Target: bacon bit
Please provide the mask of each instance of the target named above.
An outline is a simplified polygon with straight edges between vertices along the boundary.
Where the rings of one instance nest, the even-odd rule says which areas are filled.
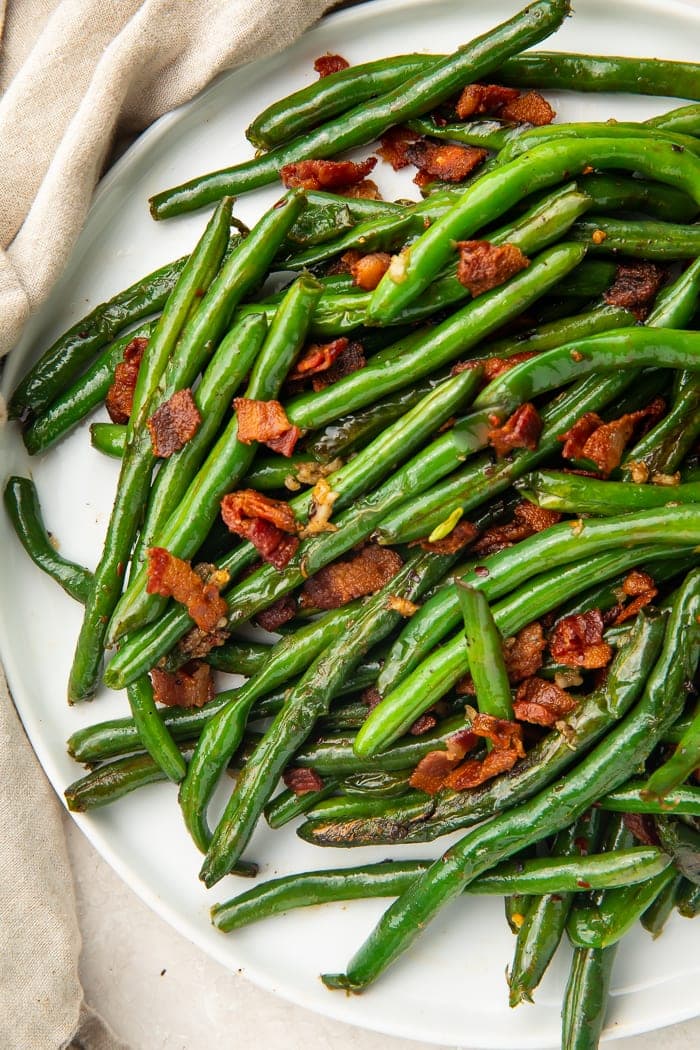
[[[535,675],[543,663],[543,652],[546,647],[546,643],[540,621],[535,621],[520,630],[515,636],[504,640],[504,658],[509,681],[514,684]]]
[[[478,786],[501,773],[508,771],[515,765],[519,756],[518,752],[512,748],[495,748],[482,759],[469,759],[453,771],[446,779],[445,786],[456,791],[461,791]]]
[[[429,752],[420,761],[411,775],[409,782],[412,787],[432,795],[436,794],[443,786],[450,773],[463,759],[465,755],[475,747],[478,741],[477,735],[469,730],[465,729],[448,738],[445,750],[437,750]]]
[[[474,369],[479,367],[483,368],[483,375],[485,383],[489,382],[536,355],[534,351],[523,351],[512,355],[507,358],[492,357],[484,359],[457,363],[452,369],[451,374],[456,375],[463,371]]]
[[[365,179],[358,183],[339,191],[340,195],[347,198],[358,199],[383,200],[382,195],[376,183],[370,179]]]
[[[274,632],[281,626],[293,619],[297,612],[297,603],[294,595],[286,595],[276,601],[270,606],[256,614],[254,618],[256,624],[261,628],[269,632]]]
[[[607,237],[607,233],[600,229],[596,229],[591,236],[591,239],[594,244],[599,245],[603,243]]]
[[[284,568],[297,550],[299,542],[295,534],[298,526],[291,507],[286,502],[269,498],[251,489],[226,494],[221,501],[222,518],[229,530],[252,543],[264,559],[278,569]]]
[[[636,616],[640,609],[651,603],[658,593],[658,589],[653,579],[648,573],[637,570],[632,570],[623,581],[622,590],[624,595],[634,599],[625,606],[616,607],[617,614],[613,621],[613,625],[618,625]]]
[[[662,416],[666,408],[663,398],[655,398],[647,407],[635,412],[625,414],[616,420],[606,423],[594,412],[585,413],[568,432],[559,438],[565,442],[562,454],[565,458],[590,460],[603,475],[609,475],[621,462],[625,447],[640,423],[653,424]]]
[[[280,169],[280,176],[286,188],[298,187],[309,190],[337,190],[360,182],[367,177],[376,165],[377,161],[376,157],[369,157],[358,163],[347,161],[336,161],[320,159],[309,159],[285,165]]]
[[[542,429],[542,422],[538,413],[533,404],[528,402],[518,407],[505,423],[488,431],[488,441],[496,451],[497,456],[501,458],[513,449],[522,448],[533,450],[537,448],[540,434]]]
[[[386,604],[386,608],[399,614],[404,617],[409,618],[419,611],[420,606],[406,598],[390,595]]]
[[[369,687],[361,693],[361,700],[368,708],[368,713],[372,711],[382,700],[383,698],[376,687]]]
[[[486,240],[457,241],[459,256],[457,276],[460,283],[469,290],[472,296],[476,297],[504,283],[517,273],[529,266],[530,262],[517,246],[509,243],[496,245]]]
[[[612,660],[613,651],[610,645],[603,641],[604,620],[599,609],[591,609],[586,612],[567,616],[558,621],[550,638],[549,646],[552,657],[559,663],[571,667],[581,667],[587,669],[595,669],[604,667]]]
[[[341,55],[328,52],[324,55],[317,58],[314,62],[313,68],[319,74],[319,78],[322,79],[332,74],[343,70],[349,67],[350,63]]]
[[[644,320],[650,303],[656,295],[664,279],[664,270],[655,264],[646,260],[639,260],[618,265],[614,282],[604,294],[603,299],[610,305],[630,309],[639,320]]]
[[[341,354],[327,371],[312,378],[312,389],[317,392],[324,389],[343,378],[363,368],[366,363],[362,344],[353,340],[348,345],[347,349]]]
[[[107,393],[105,404],[110,418],[114,423],[123,424],[128,423],[133,405],[133,396],[136,384],[141,360],[149,340],[141,336],[130,341],[124,350],[122,362],[118,363],[115,369],[114,380]]]
[[[299,767],[289,767],[283,774],[282,778],[285,786],[293,792],[297,796],[302,796],[309,793],[320,791],[324,786],[324,782],[317,772],[311,769]]]
[[[357,249],[349,249],[331,263],[326,271],[328,275],[346,274],[350,274],[352,267],[363,254]]]
[[[436,177],[448,182],[461,182],[469,176],[471,172],[485,161],[489,151],[480,148],[447,143],[441,143],[420,139],[406,148],[406,155],[410,162],[420,169],[419,174],[424,180],[429,176]],[[416,182],[421,186],[417,176]]]
[[[209,665],[196,660],[192,660],[173,673],[156,668],[152,669],[150,673],[155,701],[169,707],[200,708],[215,697],[212,669]]]
[[[513,721],[501,719],[469,708],[467,712],[470,720],[470,731],[480,737],[490,740],[496,749],[513,748],[518,752],[518,757],[524,757],[525,752],[522,743],[522,727]]]
[[[506,87],[500,85],[473,83],[464,88],[456,104],[456,113],[460,120],[465,120],[474,115],[495,114],[499,112],[504,105],[517,99],[520,93],[518,89]]]
[[[212,575],[211,581],[206,583],[187,561],[178,558],[162,547],[152,547],[147,551],[148,563],[147,593],[174,599],[185,606],[190,616],[201,630],[208,632],[213,631],[225,617],[227,612],[227,604],[220,594],[220,588],[228,582],[230,574],[218,571]]]
[[[342,353],[347,349],[349,342],[347,338],[341,337],[325,344],[311,344],[303,355],[297,362],[294,370],[289,377],[290,380],[300,380],[317,373],[327,371]]]
[[[351,267],[353,283],[364,290],[371,291],[375,289],[388,269],[391,262],[391,254],[384,252],[375,252],[360,257]]]
[[[408,146],[421,138],[421,136],[402,125],[391,128],[381,136],[380,146],[376,151],[380,157],[391,165],[394,170],[399,170],[406,167],[410,163],[407,153]]]
[[[159,458],[168,458],[181,449],[196,433],[201,423],[201,415],[195,403],[190,388],[185,388],[174,393],[170,399],[162,404],[147,421],[154,455]]]
[[[301,433],[299,428],[290,424],[283,406],[276,400],[258,400],[246,398],[235,398],[233,404],[238,416],[238,440],[245,444],[257,441],[267,445],[270,449],[287,457],[291,456]]]
[[[322,568],[304,584],[301,597],[302,606],[327,610],[341,607],[356,598],[375,593],[391,580],[402,567],[402,560],[394,550],[374,544],[369,544],[345,560],[335,562]]]
[[[417,718],[411,726],[409,730],[410,735],[415,736],[421,736],[433,729],[437,724],[437,718],[433,715],[429,713],[424,713]]]
[[[553,682],[534,676],[526,679],[518,686],[513,706],[515,717],[519,720],[547,727],[553,726],[573,710],[577,705],[577,701]]]
[[[316,483],[311,493],[311,506],[308,524],[300,530],[299,534],[303,539],[323,532],[332,532],[337,531],[337,527],[330,522],[334,504],[340,494],[332,490],[329,484],[325,478],[320,478]]]
[[[532,91],[509,102],[502,108],[499,115],[501,119],[516,123],[528,123],[538,127],[550,124],[556,115],[555,111],[543,96],[537,92]]]
[[[543,508],[524,500],[515,507],[513,520],[509,523],[487,529],[473,547],[474,552],[481,554],[491,554],[510,546],[558,523],[561,518],[561,513]]]
[[[660,842],[656,830],[653,819],[648,815],[636,813],[625,813],[622,817],[623,822],[628,830],[632,833],[637,840],[646,845],[653,846],[659,846]]]
[[[472,543],[479,533],[478,528],[463,518],[445,538],[432,542],[425,540],[414,541],[413,545],[417,544],[424,550],[442,555],[448,555],[457,552]]]
[[[228,639],[231,633],[224,628],[216,628],[210,632],[202,631],[198,626],[193,626],[180,640],[177,646],[178,652],[189,660],[206,657],[213,649],[222,646]]]

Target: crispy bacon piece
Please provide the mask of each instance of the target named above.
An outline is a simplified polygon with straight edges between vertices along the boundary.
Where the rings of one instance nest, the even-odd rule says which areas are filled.
[[[352,340],[346,348],[329,368],[324,372],[315,376],[312,380],[312,389],[317,392],[364,367],[366,363],[362,344]]]
[[[389,267],[391,260],[391,255],[385,252],[373,252],[358,258],[351,268],[353,283],[364,290],[371,291],[375,289]]]
[[[340,190],[340,195],[347,198],[358,199],[383,200],[382,196],[378,186],[372,179],[363,179],[362,181]]]
[[[413,787],[432,795],[437,793],[443,786],[450,773],[463,759],[466,754],[475,747],[478,741],[477,735],[468,729],[464,729],[449,737],[446,743],[446,749],[431,751],[422,758],[411,775],[409,783]]]
[[[296,443],[301,435],[300,429],[290,423],[280,402],[276,400],[258,400],[246,398],[235,398],[233,403],[238,419],[238,440],[245,444],[249,444],[253,441],[261,442],[274,451],[288,457],[292,455]]]
[[[314,62],[314,69],[319,75],[320,80],[332,74],[343,70],[349,67],[350,63],[342,56],[338,54],[328,53],[317,58]]]
[[[478,535],[478,529],[472,523],[462,518],[455,527],[445,538],[432,542],[426,540],[415,541],[423,550],[443,555],[455,553],[473,542]]]
[[[381,145],[376,151],[379,156],[391,165],[394,170],[399,170],[407,166],[410,162],[407,153],[408,146],[417,141],[422,137],[405,126],[401,125],[391,128],[382,135],[380,141]]]
[[[483,375],[485,383],[489,382],[525,361],[537,355],[535,351],[524,351],[512,355],[507,358],[491,357],[481,360],[477,359],[456,364],[452,369],[452,374],[456,375],[463,371],[475,369],[479,367],[483,367]]]
[[[543,96],[534,90],[507,102],[501,110],[499,115],[501,119],[516,123],[527,123],[537,126],[549,125],[557,114]]]
[[[409,729],[409,734],[415,736],[421,736],[433,729],[437,724],[437,719],[433,714],[426,712],[418,717],[414,722]]]
[[[488,440],[500,459],[513,449],[524,448],[531,450],[536,450],[542,428],[542,423],[539,414],[533,404],[528,402],[518,407],[505,423],[488,431]]]
[[[175,706],[188,708],[201,707],[214,697],[214,684],[211,666],[196,660],[192,660],[173,673],[154,668],[150,672],[155,701],[169,707]]]
[[[618,265],[614,282],[604,294],[603,298],[609,305],[630,309],[641,321],[645,317],[650,303],[656,295],[664,279],[664,272],[662,268],[648,260],[638,260],[633,262]]]
[[[321,790],[324,786],[324,782],[317,772],[311,769],[300,767],[289,767],[283,774],[282,778],[287,788],[293,791],[295,795],[299,796]]]
[[[543,651],[547,648],[541,624],[537,620],[523,627],[514,637],[504,639],[504,656],[508,677],[511,683],[517,683],[536,674],[543,662]]]
[[[612,621],[614,625],[618,625],[636,616],[640,609],[651,603],[658,593],[658,589],[653,579],[648,573],[638,570],[632,570],[623,581],[622,591],[625,596],[632,599],[628,604],[616,606],[613,611],[616,615]]]
[[[298,525],[291,507],[286,502],[265,496],[255,490],[249,489],[227,494],[221,501],[222,518],[229,530],[252,543],[266,561],[279,569],[284,568],[298,548],[299,541],[296,535]]]
[[[492,716],[470,710],[471,732],[492,742],[494,748],[482,759],[469,759],[454,770],[446,779],[445,786],[458,791],[476,786],[513,767],[517,760],[525,755],[522,739],[522,727],[515,722],[496,718]]]
[[[470,240],[457,242],[459,257],[457,276],[460,283],[469,290],[474,298],[504,283],[517,273],[529,266],[529,260],[518,247],[510,243],[496,245],[486,240]]]
[[[123,360],[115,367],[114,380],[107,393],[105,405],[110,418],[114,423],[125,424],[129,421],[133,404],[133,396],[137,380],[140,363],[144,352],[148,344],[148,339],[140,336],[130,341],[123,351]]]
[[[301,597],[301,606],[329,609],[338,608],[357,598],[376,593],[395,576],[402,566],[402,559],[393,549],[375,544],[369,544],[342,561],[337,561],[322,568],[304,584]]]
[[[518,753],[518,757],[523,757],[525,752],[522,743],[522,728],[516,722],[502,719],[470,709],[467,709],[471,723],[470,730],[479,737],[490,740],[495,748],[514,748]]]
[[[419,176],[438,178],[450,182],[460,182],[467,178],[473,170],[483,163],[488,155],[488,151],[480,148],[444,142],[432,142],[425,139],[420,139],[406,147],[407,159],[419,169]]]
[[[606,423],[594,412],[585,413],[561,439],[565,443],[561,453],[565,458],[590,460],[602,474],[609,475],[621,462],[625,447],[641,423],[653,424],[664,414],[666,406],[663,398],[655,398],[646,408],[630,413],[625,414],[616,420]]]
[[[361,697],[362,702],[368,707],[368,713],[372,711],[383,699],[381,695],[376,687],[369,687],[362,692]]]
[[[294,618],[297,611],[297,603],[294,595],[286,595],[279,599],[270,606],[256,614],[254,618],[256,624],[263,629],[270,632],[274,632],[281,626]]]
[[[180,640],[177,646],[178,652],[189,660],[206,657],[213,649],[225,644],[231,634],[226,628],[216,628],[209,633],[194,625]]]
[[[214,572],[209,582],[205,582],[189,563],[173,555],[163,547],[153,547],[148,550],[148,572],[147,593],[157,594],[167,598],[171,597],[186,607],[189,614],[199,628],[206,632],[212,632],[227,614],[227,604],[220,594],[220,588],[228,582],[229,576],[227,572]]]
[[[577,701],[553,682],[534,676],[523,680],[517,690],[513,706],[515,717],[519,720],[547,727],[551,727],[561,720],[577,706]]]
[[[459,119],[464,120],[475,115],[492,114],[497,114],[504,105],[518,98],[520,93],[518,89],[492,84],[485,84],[475,83],[466,86],[460,96],[456,105],[456,112]]]
[[[492,527],[486,530],[474,545],[473,549],[475,553],[487,555],[508,547],[559,522],[561,516],[559,512],[548,510],[524,500],[515,507],[513,520],[509,523]]]
[[[574,614],[564,617],[556,623],[549,641],[549,646],[552,657],[558,662],[569,667],[579,667],[587,669],[595,669],[607,666],[613,656],[613,650],[603,639],[604,620],[599,609],[591,609],[584,613]]]
[[[634,836],[638,841],[645,845],[654,846],[659,846],[660,842],[656,830],[653,818],[649,815],[636,813],[625,813],[622,817],[623,822],[627,828]]]
[[[296,364],[294,371],[289,375],[290,380],[300,380],[317,373],[327,371],[342,353],[347,349],[349,342],[347,338],[341,337],[324,344],[311,344]]]
[[[188,387],[175,392],[172,397],[158,408],[147,422],[154,455],[159,458],[168,458],[183,447],[196,433],[201,423],[201,416]]]
[[[369,157],[359,163],[348,161],[338,161],[319,159],[310,159],[284,165],[280,170],[280,175],[284,185],[289,188],[298,187],[309,190],[329,190],[336,191],[360,182],[366,178],[376,165],[377,161],[376,157]]]

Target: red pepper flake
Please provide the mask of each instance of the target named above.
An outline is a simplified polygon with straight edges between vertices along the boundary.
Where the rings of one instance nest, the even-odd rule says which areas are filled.
[[[214,698],[214,687],[212,670],[209,665],[193,659],[173,673],[156,668],[151,670],[150,675],[153,687],[155,701],[168,707],[199,708]]]
[[[185,606],[190,616],[202,631],[211,632],[225,619],[227,612],[227,604],[220,594],[220,588],[228,582],[229,574],[218,570],[212,573],[209,582],[205,582],[189,563],[175,556],[163,547],[152,547],[147,551],[148,565],[147,593],[174,599]]]
[[[513,706],[514,715],[518,720],[547,727],[553,726],[560,721],[577,706],[577,701],[553,682],[533,676],[522,681],[517,690]]]
[[[509,452],[518,448],[533,450],[537,448],[542,428],[542,422],[538,413],[533,404],[528,402],[518,407],[515,411],[502,426],[490,429],[488,433],[488,440],[499,458],[504,456]]]
[[[330,190],[337,191],[360,182],[372,171],[377,162],[376,157],[369,157],[359,163],[348,161],[336,161],[320,159],[309,159],[285,165],[280,169],[280,177],[287,188],[298,187],[309,190]]]
[[[298,548],[299,541],[296,535],[298,525],[291,507],[286,502],[265,496],[254,490],[250,489],[227,494],[221,501],[222,518],[229,530],[252,543],[265,561],[280,569],[285,567]]]
[[[128,424],[133,405],[133,397],[138,375],[140,363],[144,352],[148,344],[148,339],[140,336],[130,341],[124,350],[122,362],[118,363],[115,369],[114,380],[107,393],[105,403],[111,421],[118,424]]]
[[[485,240],[469,240],[457,242],[459,257],[457,276],[460,283],[469,290],[472,296],[476,297],[503,284],[513,276],[530,265],[530,261],[517,246],[509,243],[497,245]]]
[[[613,651],[609,644],[603,641],[604,620],[599,609],[591,609],[584,613],[574,614],[564,617],[556,623],[549,642],[549,646],[552,657],[558,662],[569,667],[579,667],[587,669],[605,668],[612,658]]]
[[[177,391],[157,409],[147,422],[154,455],[159,458],[168,458],[182,449],[185,445],[196,433],[201,423],[201,416],[189,388]]]
[[[257,441],[264,444],[272,450],[288,457],[292,455],[296,443],[301,435],[301,430],[291,424],[281,403],[276,400],[260,400],[245,398],[235,398],[233,403],[238,419],[238,440],[245,444]]]
[[[350,63],[342,56],[338,54],[329,53],[315,59],[313,68],[319,74],[319,78],[322,79],[328,76],[341,71],[349,67]]]
[[[295,796],[302,796],[309,793],[320,791],[324,786],[324,782],[317,772],[311,769],[300,767],[289,767],[283,774],[282,778],[287,788],[294,792]]]

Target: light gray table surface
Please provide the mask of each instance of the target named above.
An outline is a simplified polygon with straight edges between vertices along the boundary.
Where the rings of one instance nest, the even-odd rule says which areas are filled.
[[[307,1011],[253,985],[243,976],[228,971],[166,924],[142,902],[98,854],[67,814],[64,818],[76,889],[78,916],[83,938],[81,974],[87,1001],[100,1012],[132,1050],[231,1050],[257,1050],[258,1046],[280,1050],[439,1050],[434,1045],[396,1039],[343,1024]],[[700,1017],[696,1020],[637,1037],[605,1044],[616,1050],[698,1050],[700,1046]],[[471,1050],[466,1043],[460,1050]]]

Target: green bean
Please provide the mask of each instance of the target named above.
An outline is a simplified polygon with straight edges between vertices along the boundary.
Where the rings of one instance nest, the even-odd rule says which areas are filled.
[[[220,512],[221,497],[234,489],[253,461],[256,445],[238,441],[238,419],[234,413],[199,467],[188,459],[183,480],[189,483],[181,488],[177,468],[172,473],[168,467],[162,493],[157,481],[152,520],[146,519],[147,543],[167,549],[174,556],[188,558],[197,551]],[[301,277],[288,290],[264,341],[266,323],[263,318],[245,318],[239,322],[227,343],[227,350],[238,345],[246,362],[255,361],[244,397],[265,400],[276,397],[289,370],[302,348],[307,335],[310,314],[322,290],[313,278]],[[153,619],[165,608],[166,599],[147,593],[147,568],[143,564],[136,572],[114,610],[110,631],[111,641]]]
[[[333,794],[338,789],[338,782],[331,778],[320,789],[309,791],[299,795],[288,789],[282,792],[264,806],[264,816],[269,826],[274,829],[281,827],[297,817],[306,813],[313,805]]]
[[[126,425],[98,421],[90,425],[90,435],[91,445],[103,454],[116,458],[121,458],[124,452],[126,437]]]
[[[128,685],[127,692],[129,703],[140,740],[147,751],[169,779],[177,783],[185,776],[187,765],[167,727],[160,717],[154,701],[153,690],[149,677],[145,675]]]
[[[292,909],[337,901],[393,896],[403,893],[415,879],[429,867],[430,861],[405,861],[394,860],[352,868],[304,872],[267,881],[225,903],[212,907],[212,922],[225,933]],[[610,854],[577,858],[575,863],[559,858],[541,858],[501,864],[476,879],[464,891],[470,894],[495,895],[510,893],[574,892],[582,888],[577,884],[584,880],[592,886],[614,886],[642,878],[659,864],[660,851],[647,847]]]
[[[607,891],[599,905],[587,907],[575,905],[570,913],[567,925],[567,931],[570,941],[575,947],[598,948],[608,948],[618,942],[632,927],[658,896],[676,878],[676,872],[667,855],[665,869],[632,887],[621,887]]]
[[[627,256],[664,261],[696,258],[700,250],[700,228],[696,225],[682,225],[669,222],[618,218],[600,215],[591,215],[575,223],[571,231],[571,239],[587,245],[590,252],[597,254],[621,253]],[[604,239],[599,239],[604,233]]]
[[[508,977],[510,1006],[515,1007],[524,1002],[532,1002],[534,992],[540,983],[562,938],[575,891],[558,889],[533,899],[525,915],[525,920],[518,931],[513,961]],[[552,861],[572,856],[579,872],[578,889],[588,888],[589,881],[581,872],[581,862],[586,860],[586,854],[595,851],[600,817],[593,809],[557,835],[552,847],[551,856]],[[586,843],[582,849],[582,840]]]
[[[407,491],[417,491],[420,484],[428,484],[454,469],[469,448],[467,438],[471,432],[474,446],[479,447],[486,438],[486,414],[477,418],[467,417],[460,426],[439,438],[363,501],[336,520],[339,532],[305,542],[285,572],[261,570],[253,574],[248,596],[261,596],[259,580],[263,579],[272,591],[284,587],[271,600],[302,582],[301,558],[306,557],[307,570],[312,573],[370,534],[388,507],[403,499]],[[469,399],[479,381],[477,369],[470,376],[466,372],[454,377],[429,394],[401,419],[367,446],[361,453],[326,480],[338,496],[334,507],[343,507],[387,475],[393,466],[416,448],[460,406]],[[121,688],[142,670],[149,668],[181,638],[191,624],[185,610],[169,612],[153,626],[138,632],[122,646],[106,670],[105,681],[110,687]],[[232,572],[258,558],[253,544],[244,544],[218,564]],[[302,494],[290,502],[297,516],[303,519],[308,513],[308,496]],[[241,584],[228,594],[230,608],[240,615]],[[268,603],[266,596],[258,609],[248,608],[242,618],[247,619]],[[452,435],[461,431],[463,438],[458,447]]]
[[[575,771],[524,803],[476,828],[455,844],[388,909],[369,938],[351,960],[346,974],[323,977],[329,987],[341,987],[359,991],[367,987],[405,950],[443,906],[460,893],[471,881],[506,857],[567,826],[600,796],[622,784],[629,768],[644,760],[661,738],[665,728],[677,718],[682,704],[683,683],[695,673],[700,649],[700,624],[696,621],[700,608],[700,571],[690,573],[674,600],[661,655],[637,704],[578,765]]]
[[[420,135],[481,147],[491,150],[500,150],[513,138],[522,133],[523,129],[522,125],[505,123],[495,119],[484,119],[472,121],[449,123],[442,125],[436,123],[429,117],[417,118],[407,122],[408,128]]]
[[[388,128],[408,118],[421,115],[449,97],[464,84],[483,76],[509,56],[545,38],[563,21],[569,6],[566,0],[536,0],[530,6],[506,22],[435,63],[427,70],[399,83],[394,89],[373,99],[366,100],[340,116],[268,153],[238,166],[196,178],[185,184],[160,193],[151,199],[151,210],[154,218],[165,218],[209,204],[227,193],[238,193],[275,181],[282,165],[312,157],[328,157],[374,140]]]
[[[271,650],[271,645],[258,642],[251,642],[246,639],[239,638],[211,650],[206,657],[206,661],[218,670],[228,673],[237,674],[249,677],[255,674],[261,669]]]
[[[509,59],[498,69],[497,82],[522,87],[571,89],[581,91],[598,91],[625,92],[687,98],[693,99],[700,95],[698,84],[698,67],[695,63],[645,58],[535,51]]]
[[[574,299],[591,299],[603,294],[614,280],[617,270],[617,264],[600,259],[587,259],[565,279],[561,281],[556,290],[557,295],[561,296],[565,304]],[[551,319],[558,320],[558,315]],[[555,300],[550,312],[556,304]]]
[[[380,843],[429,841],[449,832],[473,824],[526,800],[564,771],[608,730],[615,719],[625,714],[636,698],[657,657],[663,635],[664,620],[660,617],[647,618],[642,615],[637,620],[629,637],[613,661],[606,684],[587,697],[568,717],[570,740],[557,733],[549,733],[510,771],[469,792],[444,792],[434,798],[408,796],[394,804],[375,805],[373,813],[366,809],[346,817],[329,812],[329,803],[321,805],[309,824],[299,829],[299,836],[317,845],[355,846]],[[373,759],[382,763],[395,747]]]
[[[636,171],[685,191],[700,205],[700,161],[687,151],[675,152],[673,143],[639,138],[608,139],[589,137],[582,139],[566,138],[544,143],[531,149],[524,155],[483,176],[469,187],[454,207],[439,219],[396,259],[375,290],[367,312],[369,320],[379,325],[388,323],[429,284],[453,255],[455,241],[468,237],[487,223],[495,220],[528,193],[551,186],[591,165],[602,169],[619,168]]]
[[[700,912],[700,887],[685,878],[679,891],[677,909],[680,915],[686,918],[695,918]]]
[[[628,475],[642,463],[651,477],[656,474],[673,474],[693,446],[700,433],[700,379],[693,372],[680,372],[677,376],[674,402],[669,411],[626,455],[621,468],[624,475]]]
[[[698,215],[698,206],[684,193],[672,187],[655,182],[626,176],[595,174],[580,177],[576,182],[592,199],[596,208],[603,210],[616,209],[639,212],[649,217],[668,222],[677,223],[691,222]]]
[[[36,487],[30,479],[11,475],[6,483],[3,494],[4,504],[18,539],[35,565],[57,582],[74,600],[84,603],[91,584],[91,573],[85,568],[62,557],[53,544],[44,524]]]
[[[157,405],[157,395],[162,391],[161,380],[169,358],[182,333],[184,343],[191,328],[199,328],[201,317],[208,317],[213,282],[227,244],[232,202],[226,199],[216,211],[203,236],[184,267],[150,339],[140,365],[133,397],[133,407],[127,430],[127,451],[122,461],[116,497],[111,513],[103,548],[85,604],[85,610],[69,678],[68,692],[69,702],[86,699],[94,694],[99,676],[108,621],[118,599],[125,567],[148,490],[154,459],[145,422]],[[193,305],[205,289],[209,289],[188,326],[187,320]]]
[[[281,773],[299,745],[307,738],[319,716],[326,713],[334,692],[371,646],[382,640],[395,626],[400,616],[386,605],[390,595],[415,599],[434,582],[435,557],[422,553],[410,558],[396,576],[365,604],[352,623],[348,624],[342,637],[320,654],[288,697],[285,705],[247,763],[213,836],[199,877],[210,887],[227,873],[240,856],[247,843],[264,806],[269,799]]]
[[[606,1015],[612,969],[617,949],[616,945],[606,949],[582,948],[575,950],[564,997],[562,1016],[562,1050],[597,1050]]]
[[[693,772],[700,767],[700,705],[697,705],[690,724],[679,741],[672,756],[653,772],[646,785],[643,793],[648,799],[662,801],[672,806],[668,799],[669,792],[680,787]]]
[[[410,771],[378,771],[376,772],[360,772],[344,778],[340,783],[340,789],[345,797],[376,798],[389,798],[400,797],[409,790]]]
[[[524,497],[542,507],[565,512],[606,516],[672,505],[691,504],[700,502],[700,482],[669,486],[663,485],[633,485],[625,482],[605,481],[564,472],[541,470],[535,471],[516,481],[515,486]]]
[[[654,939],[658,938],[661,934],[667,921],[676,905],[679,891],[683,882],[683,877],[679,875],[667,883],[640,918],[641,925],[651,934]]]
[[[510,720],[513,716],[510,685],[503,652],[503,640],[487,600],[481,592],[456,580],[456,591],[464,622],[464,634],[469,666],[475,689],[477,705],[480,712],[501,719]]]
[[[670,111],[647,120],[646,123],[651,126],[661,127],[667,130],[680,132],[697,136],[700,132],[700,105],[688,105]]]
[[[99,305],[55,341],[21,380],[9,400],[8,413],[10,417],[26,420],[39,415],[64,393],[73,381],[88,365],[96,352],[108,344],[128,326],[160,310],[173,290],[188,260],[186,255],[174,262],[169,263],[143,278],[105,303]]]
[[[153,323],[142,325],[110,343],[86,372],[82,374],[74,384],[64,392],[40,415],[36,415],[31,424],[23,433],[23,441],[30,455],[47,450],[104,400],[114,380],[115,367],[122,361],[124,349],[137,337],[148,338],[153,328]]]
[[[497,165],[506,164],[527,151],[545,142],[574,138],[578,139],[593,138],[615,140],[635,137],[642,140],[657,142],[663,141],[689,151],[694,154],[700,152],[700,145],[694,137],[664,130],[658,126],[654,127],[632,122],[603,122],[588,122],[553,124],[528,129],[520,136],[510,141],[505,148],[501,150],[496,160]]]
[[[412,336],[406,349],[399,343],[377,354],[359,371],[342,379],[319,392],[304,394],[290,400],[286,409],[290,421],[301,427],[320,426],[354,409],[363,407],[379,398],[423,377],[452,362],[509,319],[516,317],[557,283],[580,262],[583,256],[582,246],[563,243],[540,252],[528,267],[505,284],[481,295],[427,332],[425,338],[418,341]]]
[[[692,822],[686,823],[667,816],[658,815],[654,820],[654,825],[662,847],[671,857],[675,866],[687,879],[695,884],[700,886],[700,831],[696,830],[697,825]]]

